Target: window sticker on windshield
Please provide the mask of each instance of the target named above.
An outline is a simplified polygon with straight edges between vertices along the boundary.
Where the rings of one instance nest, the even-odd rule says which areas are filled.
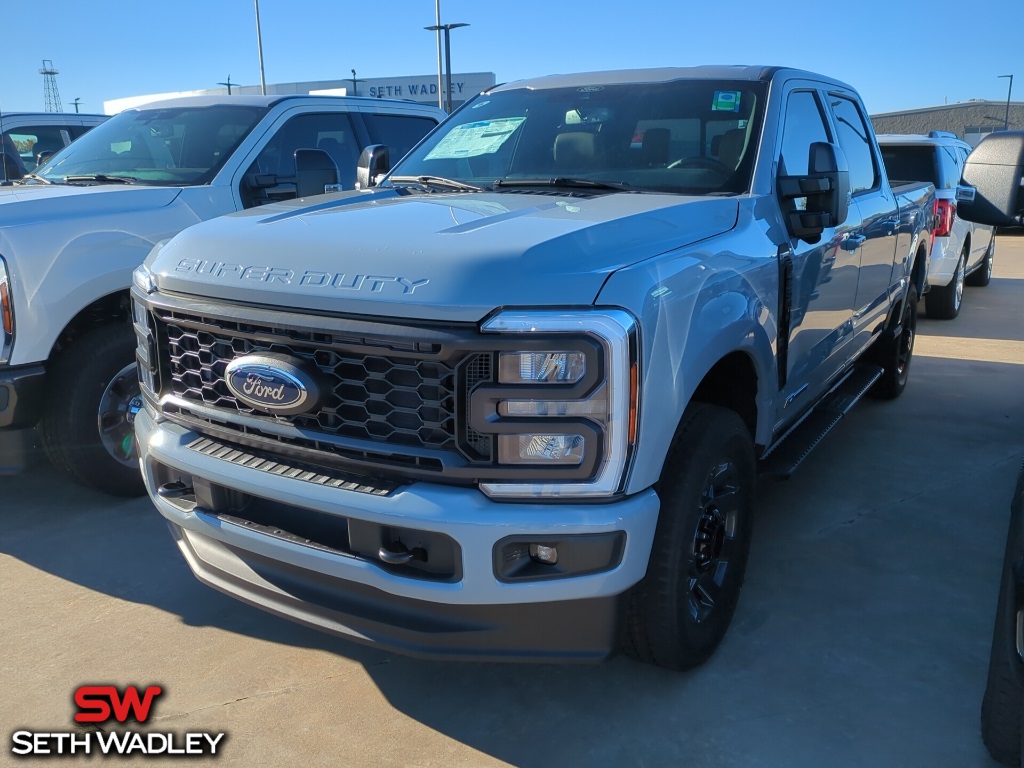
[[[425,160],[464,158],[496,153],[520,125],[525,121],[526,117],[513,117],[468,123],[454,128],[425,156]]]
[[[712,111],[716,111],[739,112],[741,92],[737,91],[715,91],[712,107]]]

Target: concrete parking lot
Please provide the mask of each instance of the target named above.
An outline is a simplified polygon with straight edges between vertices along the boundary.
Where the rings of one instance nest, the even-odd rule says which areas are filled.
[[[979,734],[979,716],[1011,492],[1024,452],[1024,236],[1000,235],[992,284],[968,289],[957,321],[921,320],[910,384],[900,400],[858,405],[789,482],[762,481],[747,583],[729,636],[708,664],[687,674],[668,673],[618,656],[599,666],[506,665],[423,662],[369,649],[302,628],[221,595],[194,580],[149,501],[113,499],[72,486],[37,459],[22,474],[0,478],[0,764],[20,762],[11,752],[13,731],[71,731],[74,689],[85,683],[160,684],[163,690],[146,730],[228,733],[215,765],[336,766],[831,766],[991,767]]]

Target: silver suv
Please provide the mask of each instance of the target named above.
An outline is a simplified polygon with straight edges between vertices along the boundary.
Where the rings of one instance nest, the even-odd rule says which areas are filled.
[[[927,315],[932,318],[952,319],[958,316],[963,298],[964,285],[986,286],[991,278],[995,244],[993,227],[964,221],[956,212],[956,193],[971,146],[948,132],[932,131],[926,135],[885,134],[877,137],[888,176],[894,185],[902,181],[930,181],[936,186],[935,223],[925,286]]]
[[[107,119],[107,115],[68,113],[0,113],[0,184],[8,184],[32,172],[49,155],[63,148],[89,130]]]

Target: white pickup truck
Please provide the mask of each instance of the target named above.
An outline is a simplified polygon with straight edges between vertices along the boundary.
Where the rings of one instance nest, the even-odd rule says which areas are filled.
[[[199,97],[162,101],[120,113],[100,125],[0,192],[0,431],[41,426],[42,442],[52,463],[79,483],[118,495],[144,494],[134,437],[133,418],[142,405],[137,379],[129,297],[132,271],[157,243],[198,222],[265,203],[354,187],[358,155],[366,144],[387,143],[396,159],[445,117],[441,110],[408,102],[345,97],[292,95],[284,96]]]

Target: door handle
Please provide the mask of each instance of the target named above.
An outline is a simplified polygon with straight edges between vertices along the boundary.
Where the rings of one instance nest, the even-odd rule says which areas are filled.
[[[858,234],[859,235],[850,235],[842,240],[841,247],[848,252],[853,253],[866,241],[866,236]]]

